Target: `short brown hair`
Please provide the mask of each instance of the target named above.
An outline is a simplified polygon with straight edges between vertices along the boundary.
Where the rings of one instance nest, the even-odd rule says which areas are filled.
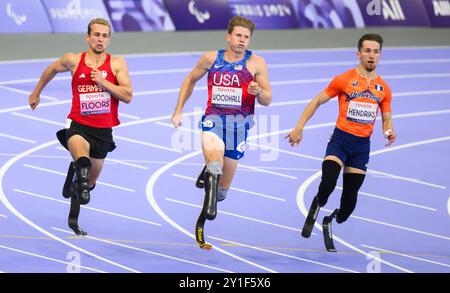
[[[380,35],[373,33],[368,33],[370,34],[365,34],[359,39],[358,44],[358,51],[361,51],[363,44],[364,41],[375,41],[379,43],[380,47],[380,51],[381,51],[383,43],[383,39]]]
[[[255,30],[255,24],[249,19],[239,16],[233,16],[235,17],[231,18],[228,24],[228,34],[231,34],[233,31],[234,27],[238,26],[246,28],[250,30],[250,31],[252,35],[254,28]]]
[[[111,35],[111,26],[108,20],[101,18],[97,18],[93,19],[89,22],[88,27],[87,34],[90,35],[92,26],[95,24],[99,24],[107,26],[109,29],[109,35]]]

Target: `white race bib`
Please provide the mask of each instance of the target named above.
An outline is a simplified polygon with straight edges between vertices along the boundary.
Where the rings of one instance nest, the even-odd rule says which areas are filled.
[[[376,104],[361,102],[354,101],[350,101],[350,102],[347,113],[347,120],[349,120],[360,123],[365,124],[371,124],[375,121],[377,113],[377,109],[378,105]]]
[[[111,96],[109,92],[94,92],[96,93],[80,94],[80,111],[81,115],[86,115],[106,113],[110,113],[111,101]]]
[[[240,88],[227,87],[213,86],[212,89],[212,105],[216,107],[236,108],[240,108],[242,103],[242,89]]]

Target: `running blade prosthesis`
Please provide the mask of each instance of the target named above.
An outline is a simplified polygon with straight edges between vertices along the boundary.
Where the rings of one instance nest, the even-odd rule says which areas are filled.
[[[312,202],[306,219],[301,233],[304,238],[309,238],[312,232],[314,225],[315,222],[317,218],[318,213],[320,209],[316,198],[314,197]]]
[[[336,215],[339,210],[337,209],[329,216],[324,217],[322,224],[324,240],[325,248],[326,246],[327,251],[332,252],[337,252],[334,245],[332,230],[332,223],[333,217],[334,219]]]
[[[212,249],[212,245],[205,242],[204,237],[204,226],[206,218],[202,212],[199,217],[196,224],[195,235],[197,243],[201,249],[210,250]]]

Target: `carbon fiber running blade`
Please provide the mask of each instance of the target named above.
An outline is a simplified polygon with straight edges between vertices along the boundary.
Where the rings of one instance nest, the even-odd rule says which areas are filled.
[[[336,252],[335,246],[334,246],[332,230],[332,225],[331,225],[333,217],[325,216],[327,217],[324,217],[322,225],[323,229],[323,233],[325,246],[328,252]]]

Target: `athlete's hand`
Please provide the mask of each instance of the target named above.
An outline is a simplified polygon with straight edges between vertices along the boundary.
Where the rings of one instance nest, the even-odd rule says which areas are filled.
[[[388,146],[392,144],[395,140],[397,136],[393,130],[386,130],[384,134],[386,139],[389,141],[384,145],[387,146]]]
[[[251,81],[248,87],[248,92],[249,94],[254,95],[256,96],[260,94],[262,90],[261,89],[258,84],[258,83],[254,82],[256,81]]]
[[[302,134],[303,130],[300,130],[296,128],[294,128],[285,138],[285,139],[289,138],[289,142],[291,146],[294,146],[299,144],[302,138]]]
[[[32,92],[29,97],[29,104],[32,110],[34,111],[36,107],[37,107],[40,102],[40,98],[39,95],[33,92]]]
[[[174,127],[177,128],[181,126],[182,114],[182,112],[174,112],[173,116],[172,117],[171,121]]]
[[[96,82],[99,85],[104,85],[102,84],[106,81],[105,80],[101,72],[97,68],[93,68],[91,72],[91,77],[92,81]]]

